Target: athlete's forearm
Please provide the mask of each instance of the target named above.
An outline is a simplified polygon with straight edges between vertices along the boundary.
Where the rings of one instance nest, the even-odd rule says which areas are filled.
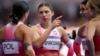
[[[69,49],[68,48],[68,52],[67,56],[73,56],[74,54],[73,44],[72,40],[68,39],[70,40],[66,43],[66,45]]]
[[[73,56],[74,54],[73,46],[69,48],[68,51],[68,52],[67,56]]]
[[[24,47],[26,55],[29,56],[35,56],[35,51],[33,49],[32,45],[28,44],[29,43],[24,43]]]
[[[95,56],[94,44],[92,40],[87,40],[86,43],[87,41],[87,45],[89,53],[90,56]]]

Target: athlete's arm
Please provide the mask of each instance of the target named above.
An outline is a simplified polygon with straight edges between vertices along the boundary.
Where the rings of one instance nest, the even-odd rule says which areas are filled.
[[[96,29],[96,25],[95,25],[94,21],[90,21],[88,25],[87,34],[86,38],[87,40],[87,45],[90,55],[91,56],[95,56],[95,51],[94,46],[93,37],[95,34]]]
[[[77,56],[81,56],[81,47],[80,47],[82,39],[81,37],[77,36],[74,42],[73,47],[75,52]]]
[[[73,43],[70,39],[65,31],[62,27],[58,27],[58,29],[62,37],[61,38],[61,39],[69,49],[68,52],[67,56],[70,56],[68,55],[73,56],[74,52],[73,47]]]
[[[74,47],[74,50],[77,56],[82,56],[81,51],[81,46],[80,46],[82,43],[82,36],[84,35],[85,27],[86,29],[86,24],[85,24],[81,26],[80,27],[78,30],[77,35],[75,39],[73,47]],[[85,33],[86,33],[86,32],[85,31]]]
[[[83,33],[85,26],[84,24],[82,27],[81,25],[79,29],[78,30],[77,35],[74,42],[73,47],[75,52],[77,56],[81,56],[81,47],[80,46],[82,42],[82,37],[81,37]]]
[[[35,56],[35,53],[32,46],[32,33],[30,29],[30,28],[25,25],[22,25],[21,29],[23,33],[23,42],[26,55],[31,56]]]

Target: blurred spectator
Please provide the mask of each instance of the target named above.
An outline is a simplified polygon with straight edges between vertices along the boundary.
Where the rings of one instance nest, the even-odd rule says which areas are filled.
[[[76,30],[73,30],[72,33],[72,39],[76,40],[75,39],[76,35]]]

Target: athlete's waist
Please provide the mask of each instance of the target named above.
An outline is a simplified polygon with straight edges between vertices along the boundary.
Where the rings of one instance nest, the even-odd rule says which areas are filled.
[[[45,53],[43,54],[36,54],[36,56],[49,56],[47,55],[52,56],[59,56],[59,54],[55,53]]]
[[[100,56],[100,51],[95,51],[95,56]],[[87,49],[85,52],[85,55],[89,55],[89,53]]]
[[[35,49],[36,54],[45,54],[49,53],[53,54],[57,53],[55,54],[59,54],[59,50],[49,50],[39,49]]]

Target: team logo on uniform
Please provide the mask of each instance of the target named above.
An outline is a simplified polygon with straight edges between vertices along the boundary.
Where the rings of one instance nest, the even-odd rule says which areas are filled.
[[[18,46],[18,42],[3,42],[2,44],[4,53],[7,54],[15,54],[19,53],[18,49],[19,51]]]

